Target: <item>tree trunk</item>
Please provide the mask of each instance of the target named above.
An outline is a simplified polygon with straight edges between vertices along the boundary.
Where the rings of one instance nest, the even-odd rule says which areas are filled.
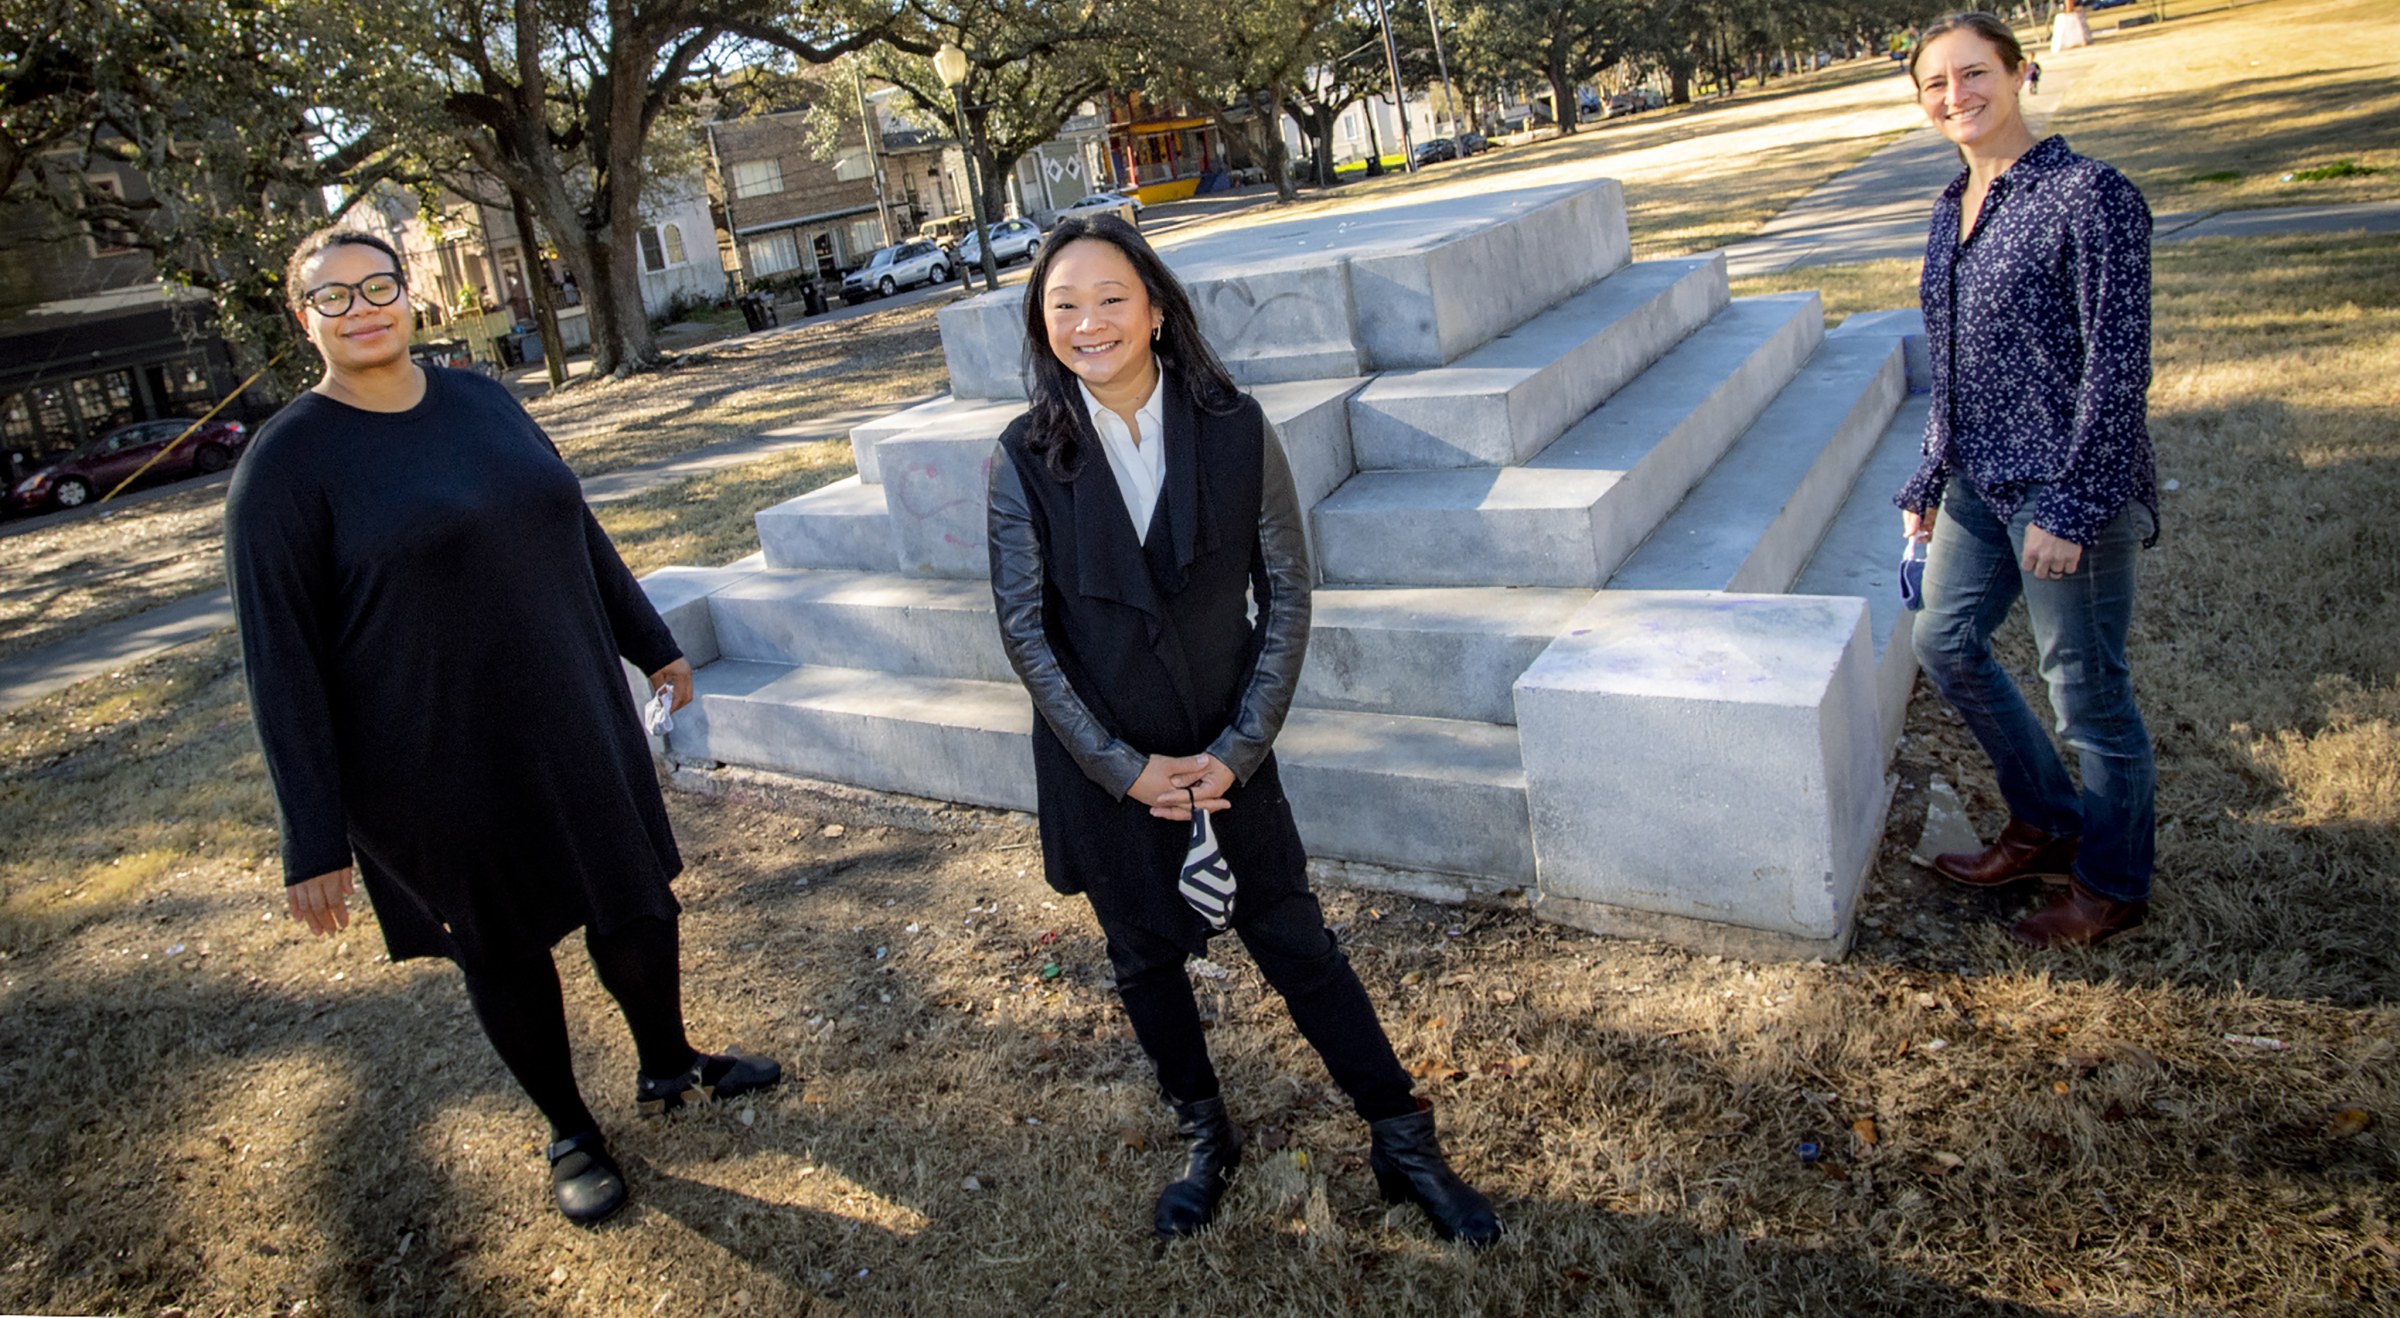
[[[1553,100],[1554,120],[1563,136],[1573,134],[1576,130],[1580,106],[1563,61],[1553,57],[1545,62],[1544,75],[1550,87]]]
[[[558,324],[551,285],[541,259],[535,226],[529,201],[521,190],[511,187],[509,191],[513,218],[519,240],[529,299],[532,304],[544,351],[545,368],[553,391],[567,383],[563,337]]]
[[[1255,140],[1261,144],[1266,167],[1277,190],[1279,201],[1288,202],[1297,200],[1297,191],[1290,173],[1283,129],[1284,109],[1284,80],[1276,79],[1268,86],[1264,120],[1254,113],[1251,122],[1258,125]]]

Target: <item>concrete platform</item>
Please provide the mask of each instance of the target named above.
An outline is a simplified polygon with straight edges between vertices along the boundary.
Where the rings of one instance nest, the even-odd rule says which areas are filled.
[[[1805,595],[1847,595],[1864,599],[1868,607],[1871,645],[1876,664],[1876,700],[1886,761],[1901,732],[1917,669],[1910,641],[1914,614],[1902,608],[1898,594],[1898,561],[1902,543],[1898,511],[1891,500],[1919,465],[1929,398],[1914,394],[1897,409],[1859,471],[1856,482],[1813,555],[1792,584],[1793,593]]]
[[[754,520],[767,565],[782,568],[828,568],[887,572],[897,566],[883,488],[866,484],[855,475],[757,513]]]
[[[1351,400],[1351,427],[1360,467],[1370,470],[1509,465],[1525,462],[1724,307],[1730,299],[1721,259],[1712,257],[1632,264],[1447,366],[1385,373]]]
[[[1605,276],[1631,259],[1621,188],[1613,180],[1399,203],[1370,212],[1310,216],[1159,244],[1159,252],[1189,290],[1204,332],[1239,382],[1255,384],[1347,376],[1451,361]],[[1023,285],[955,303],[938,313],[953,390],[960,398],[1022,398]]]
[[[1423,588],[1367,589],[1328,587],[1314,592],[1311,643],[1295,703],[1305,707],[1514,724],[1515,711],[1509,687],[1591,597],[1589,590],[1528,588]]]

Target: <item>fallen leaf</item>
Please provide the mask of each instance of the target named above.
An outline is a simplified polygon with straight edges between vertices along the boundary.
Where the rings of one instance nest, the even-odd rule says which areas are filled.
[[[2369,1128],[2373,1121],[2372,1114],[2367,1109],[2353,1107],[2343,1109],[2333,1114],[2327,1123],[2325,1133],[2332,1138],[2346,1138],[2358,1135]]]
[[[1509,1064],[1513,1069],[1521,1071],[1531,1067],[1534,1060],[1530,1054],[1520,1054],[1511,1058]]]
[[[1423,983],[1426,977],[1422,970],[1406,972],[1401,979],[1402,984],[1412,986]]]
[[[821,831],[821,836],[830,839],[839,839],[845,835],[846,829],[843,824],[827,824]]]
[[[2071,1085],[2065,1080],[2053,1081],[2052,1089],[2055,1094],[2062,1096],[2068,1095],[2071,1091]]]
[[[1514,1003],[1519,996],[1514,990],[1504,989],[1497,989],[1492,994],[1492,1000],[1501,1005],[1509,1005]]]
[[[1119,1131],[1119,1138],[1126,1147],[1137,1152],[1146,1152],[1147,1146],[1146,1136],[1140,1130],[1129,1127]]]
[[[1424,1028],[1430,1030],[1437,1030],[1443,1028],[1447,1025],[1446,1017],[1436,1016],[1427,1021]]]
[[[1957,1155],[1946,1152],[1935,1152],[1930,1155],[1931,1169],[1935,1174],[1945,1176],[1963,1169],[1964,1160]]]
[[[1863,1146],[1872,1149],[1879,1143],[1876,1125],[1872,1118],[1860,1118],[1852,1123],[1851,1131]]]

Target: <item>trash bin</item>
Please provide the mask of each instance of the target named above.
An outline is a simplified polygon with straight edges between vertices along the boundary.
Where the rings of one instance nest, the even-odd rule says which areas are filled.
[[[828,302],[820,283],[812,280],[804,284],[802,289],[804,314],[811,316],[825,314],[828,309]]]
[[[764,312],[761,298],[755,294],[746,294],[736,299],[736,304],[744,321],[747,331],[756,332],[765,328]]]

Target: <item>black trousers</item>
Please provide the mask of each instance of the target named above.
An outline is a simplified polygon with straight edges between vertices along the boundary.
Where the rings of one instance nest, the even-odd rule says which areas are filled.
[[[1334,934],[1325,927],[1318,899],[1303,889],[1255,912],[1237,903],[1233,927],[1271,985],[1282,996],[1295,1023],[1362,1118],[1371,1122],[1415,1111],[1412,1079],[1400,1064],[1363,987]],[[1207,1047],[1183,949],[1171,940],[1133,926],[1115,924],[1101,921],[1119,992],[1139,1043],[1155,1066],[1163,1090],[1172,1102],[1187,1103],[1218,1096],[1220,1086]]]

